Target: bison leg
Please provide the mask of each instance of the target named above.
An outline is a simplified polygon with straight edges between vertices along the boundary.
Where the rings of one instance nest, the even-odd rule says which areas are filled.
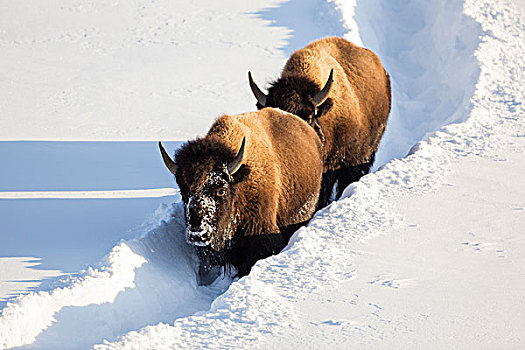
[[[278,253],[285,247],[288,241],[285,236],[279,233],[273,234],[265,234],[243,237],[237,240],[228,255],[228,260],[237,270],[237,277],[242,277],[249,274],[252,267],[257,261]]]
[[[311,219],[309,219],[302,222],[297,223],[286,226],[281,229],[281,233],[285,242],[285,246],[284,244],[283,248],[287,245],[289,240],[294,233],[300,228],[306,225],[307,225],[310,220]]]
[[[330,170],[322,174],[322,179],[320,192],[319,199],[317,207],[317,211],[327,206],[331,201],[334,186],[338,177],[338,171]]]
[[[337,186],[337,190],[336,201],[340,198],[348,185],[359,180],[363,176],[369,173],[370,169],[374,163],[375,154],[373,154],[370,162],[366,163],[359,164],[355,166],[344,167],[339,170],[337,176],[338,185]]]

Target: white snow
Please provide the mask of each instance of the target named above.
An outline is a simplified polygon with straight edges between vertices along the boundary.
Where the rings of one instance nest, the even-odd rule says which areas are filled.
[[[267,0],[258,4],[241,0],[192,2],[174,1],[146,1],[140,0],[103,2],[54,0],[45,4],[33,0],[25,2],[3,2],[0,6],[2,17],[0,36],[2,78],[0,82],[0,139],[8,140],[185,140],[206,132],[213,117],[222,112],[241,113],[254,106],[246,81],[246,72],[257,62],[258,77],[264,78],[282,64],[285,57],[278,47],[285,45],[286,28],[272,27],[256,13],[283,1]]]
[[[53,289],[47,292],[32,293],[22,298],[16,303],[9,303],[2,311],[2,316],[0,320],[0,331],[3,347],[11,347],[19,345],[32,343],[38,335],[55,321],[54,315],[63,308],[69,306],[75,306],[79,307],[91,304],[99,304],[109,302],[113,302],[118,293],[127,288],[134,287],[135,269],[141,266],[146,261],[143,257],[133,253],[126,245],[121,245],[114,248],[110,254],[105,267],[98,270],[88,270],[82,277],[76,278],[66,286]]]
[[[32,268],[39,266],[42,260],[29,257],[5,257],[0,259],[0,274],[1,278],[0,283],[0,295],[3,299],[9,296],[16,296],[28,288],[38,287],[43,279],[60,275],[60,271],[56,270],[39,270]]]
[[[0,91],[6,91],[0,115],[21,119],[20,125],[6,119],[1,139],[187,139],[204,132],[216,115],[254,109],[244,73],[250,68],[261,82],[277,76],[287,54],[322,35],[341,34],[374,50],[382,59],[393,80],[393,111],[378,156],[377,170],[346,189],[343,198],[316,214],[308,226],[298,230],[283,253],[258,262],[248,277],[238,280],[220,279],[207,288],[195,285],[195,256],[184,240],[183,210],[179,201],[160,205],[153,217],[112,248],[102,263],[70,277],[45,283],[37,290],[7,303],[0,317],[0,349],[26,345],[38,349],[81,348],[113,349],[224,348],[462,348],[520,348],[525,346],[525,240],[522,227],[525,223],[525,155],[524,66],[525,18],[512,2],[491,0],[439,1],[313,1],[265,2],[261,5],[230,0],[219,3],[139,2],[101,5],[79,0],[74,5],[57,2],[45,5],[3,5],[2,16],[9,20],[0,30],[3,55],[0,73],[7,77]],[[80,183],[61,187],[20,188],[27,180],[12,183],[2,191],[129,191],[114,187],[117,180],[98,189],[83,171]],[[195,67],[195,75],[168,62],[180,54]],[[14,25],[15,13],[33,19],[27,29]],[[6,200],[5,210],[26,200]],[[63,55],[63,65],[49,65]],[[67,82],[67,92],[60,96],[61,84]],[[67,121],[71,117],[85,116],[77,123]],[[109,208],[103,218],[109,220],[113,213]],[[110,20],[119,13],[123,22]],[[14,98],[8,92],[24,92]],[[35,77],[34,89],[27,81]],[[156,92],[174,90],[172,95]]]

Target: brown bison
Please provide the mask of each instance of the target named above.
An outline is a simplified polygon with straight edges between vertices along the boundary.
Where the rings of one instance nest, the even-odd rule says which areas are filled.
[[[391,103],[390,79],[377,56],[369,50],[355,45],[342,38],[332,37],[316,41],[292,54],[285,66],[280,78],[271,84],[266,95],[257,86],[249,73],[250,86],[257,100],[257,108],[276,107],[294,114],[306,121],[316,130],[323,143],[324,170],[319,207],[327,205],[334,189],[337,200],[349,183],[356,181],[369,171],[387,122]]]
[[[200,273],[202,279],[208,278],[205,274],[217,267],[235,266],[238,276],[246,276],[257,260],[276,254],[284,248],[294,230],[309,220],[315,211],[319,194],[322,175],[321,142],[313,129],[298,117],[274,108],[265,108],[260,111],[231,116],[226,114],[217,119],[206,136],[186,143],[176,152],[174,162],[159,143],[160,150],[166,166],[175,176],[184,203],[187,227],[186,238],[189,243],[195,245],[201,262]]]

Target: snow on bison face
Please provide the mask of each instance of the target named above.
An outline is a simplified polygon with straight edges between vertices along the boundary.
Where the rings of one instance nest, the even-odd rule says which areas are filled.
[[[205,175],[205,182],[196,186],[188,193],[183,195],[185,204],[186,224],[187,224],[186,235],[187,242],[196,246],[210,246],[212,249],[217,250],[223,249],[227,242],[233,238],[235,224],[237,217],[235,202],[235,189],[232,185],[233,180],[232,176],[228,173],[227,166],[223,166],[221,170],[214,170]]]
[[[186,239],[188,243],[200,247],[208,247],[216,251],[222,250],[233,237],[237,226],[238,217],[237,184],[242,181],[243,175],[236,174],[242,165],[246,140],[244,138],[237,154],[234,159],[228,162],[212,157],[208,161],[178,166],[168,155],[159,142],[159,147],[166,166],[176,177],[180,188],[185,210],[186,226]]]

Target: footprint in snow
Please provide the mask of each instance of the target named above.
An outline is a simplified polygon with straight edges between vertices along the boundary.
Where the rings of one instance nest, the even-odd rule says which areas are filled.
[[[373,280],[367,283],[370,283],[368,284],[378,285],[395,289],[412,287],[413,283],[413,279],[399,279],[395,278],[391,275],[387,274],[383,275],[379,275]]]

